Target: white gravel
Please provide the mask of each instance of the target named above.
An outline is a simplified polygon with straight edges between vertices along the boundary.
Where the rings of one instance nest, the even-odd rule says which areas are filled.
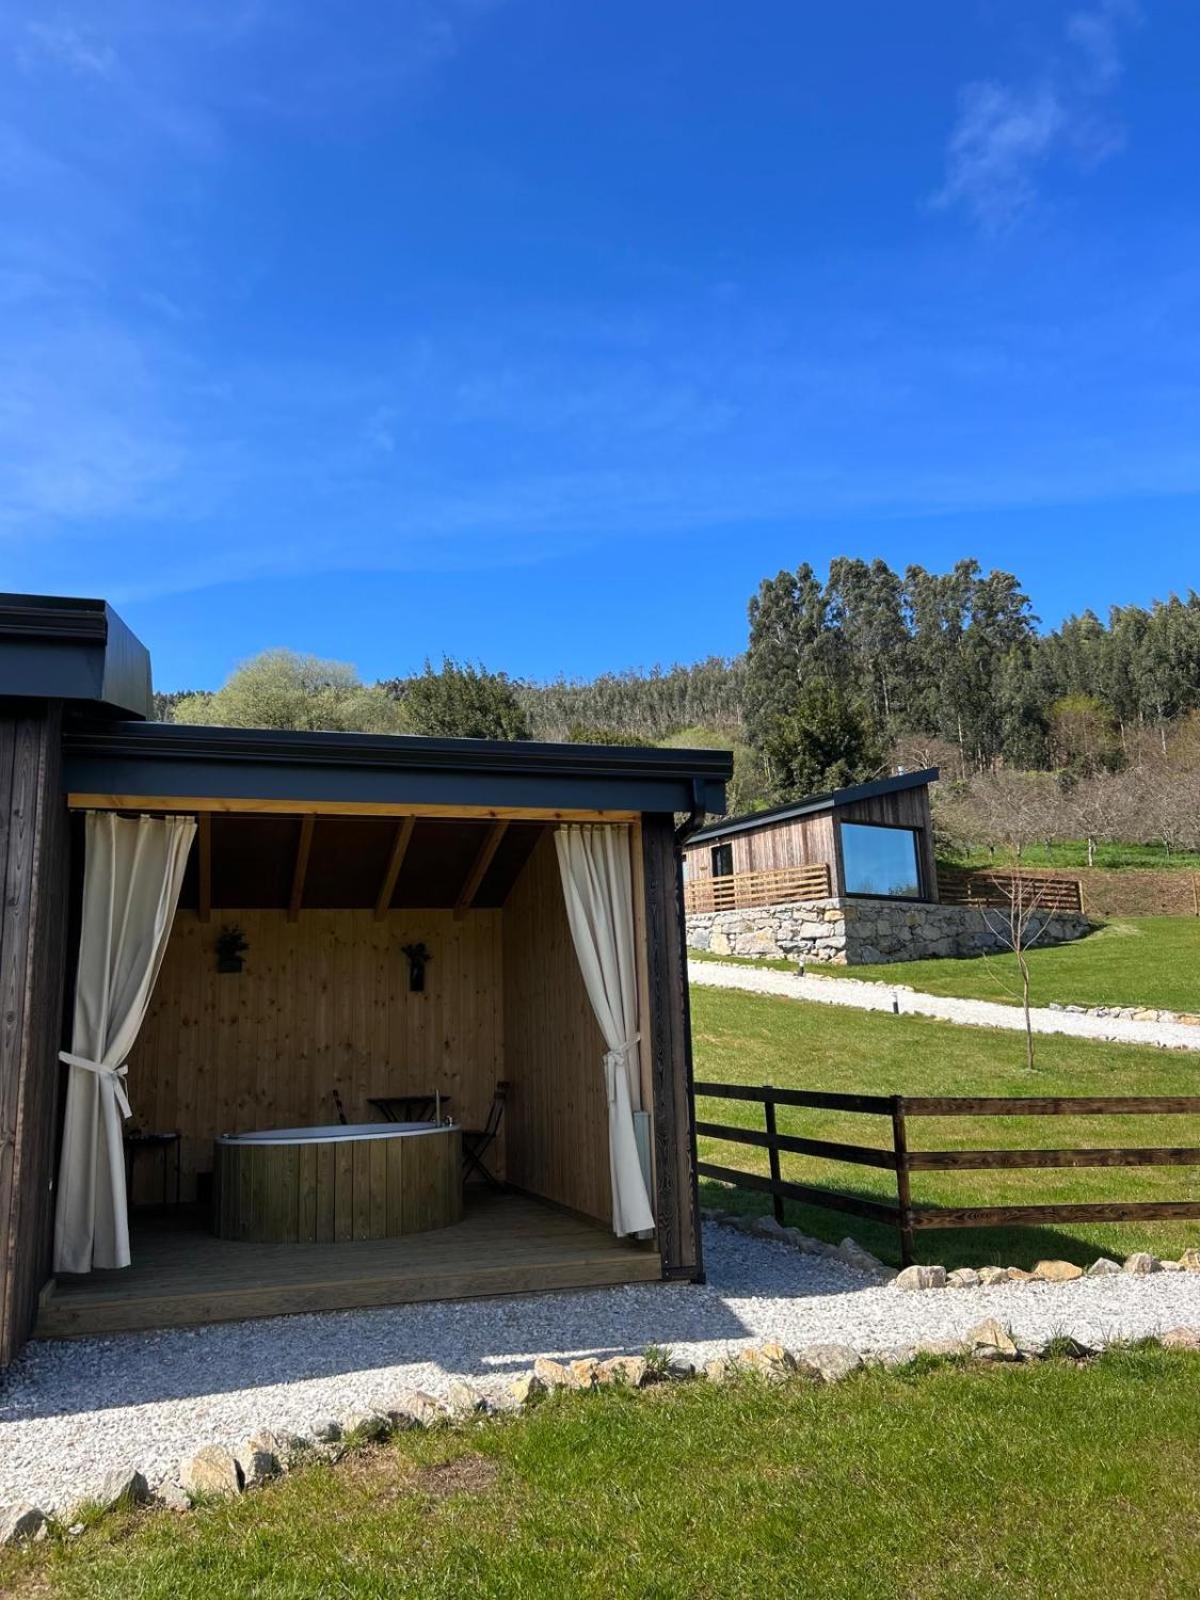
[[[495,1394],[538,1353],[570,1357],[640,1351],[653,1342],[698,1363],[769,1337],[792,1348],[824,1340],[850,1344],[864,1354],[889,1351],[922,1339],[959,1337],[985,1316],[994,1316],[1030,1344],[1066,1331],[1093,1345],[1200,1323],[1200,1272],[1108,1277],[1057,1285],[1005,1285],[990,1289],[907,1292],[873,1286],[849,1267],[730,1229],[706,1226],[707,1287],[660,1284],[303,1316],[28,1346],[0,1386],[0,1506],[23,1498],[60,1511],[96,1490],[108,1469],[139,1466],[154,1485],[175,1476],[181,1458],[208,1442],[235,1446],[259,1426],[307,1432],[321,1419],[384,1405],[404,1387],[444,1396],[451,1378],[462,1375]]]
[[[693,959],[688,968],[690,983],[872,1011],[926,1016],[964,1025],[1024,1031],[1024,1017],[1020,1008],[1002,1003],[925,994],[906,987],[859,980],[792,974],[772,969]],[[1036,1007],[1031,1009],[1032,1030],[1039,1034],[1059,1034],[1084,1039],[1200,1051],[1200,1028],[1184,1023],[1154,1022],[1087,1015]]]

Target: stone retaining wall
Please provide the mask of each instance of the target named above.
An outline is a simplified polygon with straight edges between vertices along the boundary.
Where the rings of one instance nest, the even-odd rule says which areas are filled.
[[[888,963],[932,957],[963,956],[1000,952],[1006,948],[1004,912],[974,908],[885,900],[828,898],[753,909],[694,914],[687,917],[688,947],[723,955],[782,957],[817,963],[849,965]],[[1087,918],[1067,913],[1048,913],[1037,916],[1039,945],[1067,943],[1083,936],[1092,928]]]

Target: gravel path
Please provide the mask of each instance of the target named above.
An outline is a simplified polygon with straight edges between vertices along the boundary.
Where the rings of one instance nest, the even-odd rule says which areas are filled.
[[[1086,1279],[1063,1285],[1004,1285],[989,1289],[906,1292],[873,1285],[846,1265],[710,1224],[704,1232],[709,1285],[651,1285],[313,1315],[97,1339],[31,1343],[0,1386],[0,1506],[23,1498],[62,1510],[94,1491],[110,1468],[140,1466],[154,1485],[176,1474],[180,1459],[207,1442],[234,1446],[260,1426],[306,1432],[320,1419],[384,1405],[402,1388],[417,1387],[442,1396],[455,1375],[496,1394],[538,1354],[604,1356],[660,1344],[697,1363],[772,1336],[791,1348],[822,1341],[848,1342],[864,1354],[892,1350],[920,1339],[959,1337],[985,1316],[994,1316],[1028,1343],[1067,1331],[1092,1344],[1200,1323],[1200,1272]]]
[[[708,961],[690,961],[688,971],[692,984],[734,989],[858,1009],[927,1016],[960,1024],[1024,1031],[1024,1019],[1020,1008],[996,1002],[929,995],[904,987],[850,979],[828,979],[807,974],[803,977],[775,970]],[[1038,1034],[1061,1034],[1085,1039],[1200,1051],[1200,1028],[1189,1024],[1097,1017],[1044,1008],[1032,1008],[1032,1027]]]

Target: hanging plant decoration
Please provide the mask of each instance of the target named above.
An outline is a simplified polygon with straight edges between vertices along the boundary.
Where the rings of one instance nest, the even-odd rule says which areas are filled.
[[[402,945],[402,953],[407,957],[409,965],[409,988],[411,993],[423,993],[425,988],[425,969],[427,964],[433,957],[424,942]]]
[[[217,960],[216,969],[219,973],[241,973],[244,966],[244,955],[249,947],[241,929],[236,926],[226,926],[221,930],[215,942]]]

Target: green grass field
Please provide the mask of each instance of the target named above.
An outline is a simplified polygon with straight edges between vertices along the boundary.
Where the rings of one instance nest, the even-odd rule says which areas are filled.
[[[75,1540],[61,1538],[0,1559],[0,1591],[16,1600],[312,1600],[460,1600],[791,1600],[803,1594],[833,1600],[1073,1600],[1118,1588],[1130,1598],[1200,1593],[1200,1357],[1139,1348],[1113,1351],[1081,1368],[1057,1360],[1015,1369],[955,1366],[863,1374],[835,1387],[688,1384],[639,1395],[618,1390],[552,1400],[526,1416],[461,1432],[407,1436],[332,1466],[314,1465],[237,1502],[172,1513],[117,1515]]]
[[[1200,919],[1176,917],[1115,919],[1077,943],[1029,951],[1033,1004],[1123,1005],[1200,1013]],[[1003,955],[841,967],[809,963],[806,970],[812,975],[904,984],[931,994],[1020,1003],[1020,977],[1014,955]],[[710,952],[690,951],[689,957],[796,972],[796,960],[713,956]]]
[[[1200,1094],[1200,1058],[1187,1053],[1038,1037],[1035,1071],[1024,1067],[1024,1035],[698,987],[692,988],[692,1007],[697,1079],[874,1094],[1027,1096]],[[1200,1200],[1200,1168],[1150,1167],[915,1174],[914,1202],[947,1205],[1094,1202],[1125,1199]],[[917,1235],[918,1256],[950,1266],[991,1263],[1031,1266],[1038,1257],[1061,1257],[1085,1264],[1100,1253],[1121,1256],[1141,1247],[1170,1256],[1200,1242],[1200,1222],[926,1232]],[[1200,1146],[1200,1117],[1100,1117],[921,1119],[910,1124],[912,1149],[1053,1147],[1103,1145]],[[895,1199],[894,1177],[885,1171],[799,1156],[783,1157],[783,1176],[869,1198]],[[780,1109],[780,1131],[887,1148],[891,1130],[884,1118],[822,1111]],[[889,1228],[819,1208],[788,1205],[788,1219],[813,1234],[836,1241],[849,1232],[885,1259],[898,1263],[897,1235]],[[753,1171],[767,1171],[766,1152],[702,1138],[701,1159]],[[747,1102],[701,1100],[699,1118],[762,1129],[762,1110]],[[768,1198],[705,1181],[701,1200],[750,1213],[768,1209]]]
[[[1161,844],[1103,843],[1095,845],[1093,865],[1099,868],[1121,868],[1200,871],[1200,853],[1174,850],[1168,853]],[[1022,862],[1026,867],[1047,866],[1066,868],[1082,868],[1088,865],[1086,840],[1074,840],[1045,845],[1029,845],[1022,852]],[[983,867],[1011,864],[1012,858],[1003,851],[959,851],[952,859],[956,865]]]
[[[1200,1013],[1200,919],[1179,917],[1115,919],[1079,942],[1029,951],[1033,1004],[1128,1005]],[[810,964],[808,970],[817,974],[907,984],[923,992],[1020,1003],[1020,979],[1015,956],[1008,953],[998,956],[930,960],[828,969]]]

